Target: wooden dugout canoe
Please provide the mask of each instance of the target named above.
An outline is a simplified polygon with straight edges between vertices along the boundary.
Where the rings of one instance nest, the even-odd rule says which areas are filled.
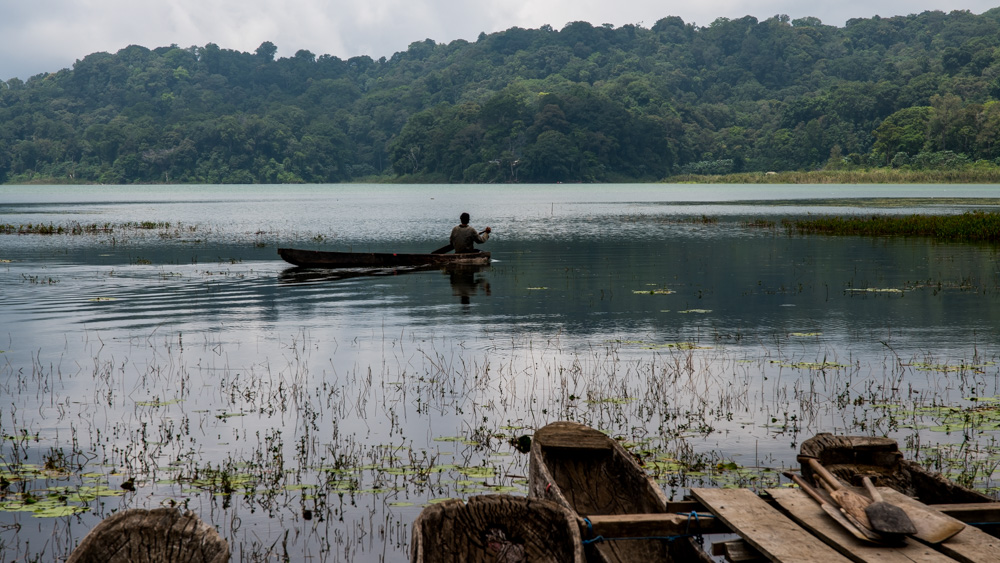
[[[904,500],[908,497],[962,522],[977,524],[978,530],[1000,538],[1000,504],[994,498],[951,481],[940,474],[926,469],[918,463],[904,459],[896,441],[890,438],[862,436],[843,436],[821,433],[802,443],[798,458],[804,476],[809,480],[815,479],[809,460],[813,458],[847,485],[860,486],[866,475],[877,487],[886,487],[902,494],[896,500]],[[948,534],[940,527],[941,538]]]
[[[420,254],[341,252],[316,251],[286,248],[279,248],[278,253],[286,262],[305,268],[374,268],[426,266],[471,265],[485,265],[490,263],[490,252],[454,254]]]
[[[996,500],[984,494],[957,484],[936,473],[926,469],[918,463],[905,459],[895,440],[882,437],[854,436],[840,436],[827,433],[821,433],[801,443],[798,459],[806,479],[813,479],[813,471],[807,460],[814,458],[829,471],[848,484],[860,487],[864,476],[868,476],[876,486],[890,487],[925,504],[997,502]]]
[[[578,527],[572,514],[562,506],[545,500],[505,495],[483,495],[471,497],[464,503],[459,500],[448,500],[425,508],[412,525],[411,563],[446,563],[485,562],[516,563],[525,561],[543,563],[585,563]]]
[[[531,440],[529,490],[531,496],[553,501],[571,510],[580,519],[587,518],[602,539],[585,545],[585,553],[589,562],[639,561],[643,563],[666,562],[708,562],[713,560],[684,532],[693,532],[715,526],[708,522],[691,522],[689,516],[667,513],[667,499],[661,488],[646,473],[631,454],[615,440],[597,430],[575,422],[559,421],[550,424],[536,431]],[[608,539],[616,537],[629,539]]]

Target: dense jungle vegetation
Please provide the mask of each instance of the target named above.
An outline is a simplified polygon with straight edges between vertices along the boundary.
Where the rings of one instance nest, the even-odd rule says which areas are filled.
[[[495,182],[656,181],[672,175],[882,168],[904,170],[993,170],[1000,164],[1000,7],[984,13],[930,11],[905,17],[852,19],[843,27],[824,25],[817,18],[720,19],[702,28],[668,16],[649,28],[572,22],[559,30],[518,28],[449,43],[417,42],[388,59],[363,56],[345,60],[302,50],[287,58],[276,58],[277,46],[265,41],[253,54],[211,45],[190,48],[129,46],[113,54],[94,52],[62,71],[0,82],[0,182],[161,182],[238,183],[388,181]]]

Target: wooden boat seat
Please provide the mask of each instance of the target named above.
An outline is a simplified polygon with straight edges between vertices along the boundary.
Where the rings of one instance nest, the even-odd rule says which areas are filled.
[[[602,434],[601,436],[571,436],[555,433],[537,438],[536,436],[536,440],[542,447],[550,449],[585,450],[602,450],[610,452],[612,448],[608,442],[607,437]]]

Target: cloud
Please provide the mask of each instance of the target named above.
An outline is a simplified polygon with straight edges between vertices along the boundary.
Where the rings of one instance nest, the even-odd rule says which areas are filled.
[[[749,14],[763,20],[778,13],[796,17],[814,16],[831,25],[843,25],[848,18],[902,15],[933,9],[968,9],[978,14],[993,7],[987,0],[966,0],[959,6],[945,6],[941,0],[863,2],[859,0],[813,4],[786,0],[705,0],[701,2],[663,2],[659,0],[485,0],[474,2],[461,0],[162,0],[153,3],[139,0],[0,0],[0,79],[29,76],[70,67],[75,61],[97,51],[115,52],[133,43],[151,48],[175,44],[183,48],[214,43],[224,48],[251,52],[266,40],[279,46],[278,56],[291,56],[299,49],[346,58],[363,54],[377,58],[405,50],[410,43],[429,39],[445,44],[457,39],[474,41],[480,32],[492,33],[513,27],[536,28],[547,24],[559,30],[573,20],[612,25],[639,24],[647,28],[665,16],[681,16],[686,22],[706,26],[719,17],[738,18]]]

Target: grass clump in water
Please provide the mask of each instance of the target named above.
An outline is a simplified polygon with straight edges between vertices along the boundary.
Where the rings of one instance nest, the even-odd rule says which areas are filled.
[[[827,217],[804,220],[784,221],[783,224],[789,232],[794,231],[805,234],[813,233],[835,235],[874,236],[919,236],[951,241],[994,242],[1000,241],[1000,213],[994,212],[974,211],[958,215],[917,215],[901,216],[875,215],[867,217]]]

